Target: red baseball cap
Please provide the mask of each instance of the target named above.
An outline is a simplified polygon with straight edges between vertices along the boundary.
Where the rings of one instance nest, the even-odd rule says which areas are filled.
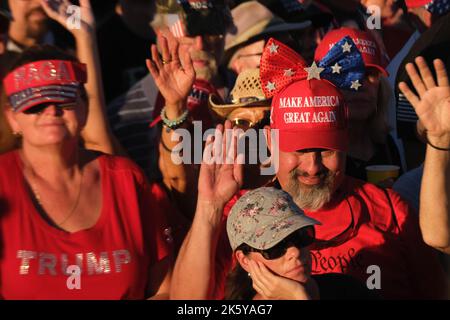
[[[405,3],[408,8],[414,8],[423,6],[431,2],[431,0],[405,0]]]
[[[343,28],[332,30],[326,34],[318,46],[315,52],[315,60],[317,61],[323,58],[328,52],[333,45],[346,36],[350,36],[356,45],[361,54],[366,67],[374,67],[381,71],[386,77],[388,74],[383,63],[382,54],[378,44],[372,35],[368,32],[346,27]]]
[[[79,87],[87,81],[87,68],[85,64],[72,61],[62,60],[42,60],[33,62],[20,66],[9,73],[3,80],[4,89],[12,108],[16,112],[23,112],[39,104],[55,102],[61,103],[75,102],[77,98]]]
[[[314,148],[320,148],[344,151],[348,150],[348,112],[342,95],[338,89],[332,84],[326,80],[313,80],[302,80],[294,83],[288,86],[282,91],[274,96],[272,101],[271,124],[271,129],[279,129],[279,147],[281,151],[288,152],[293,152],[298,150]]]

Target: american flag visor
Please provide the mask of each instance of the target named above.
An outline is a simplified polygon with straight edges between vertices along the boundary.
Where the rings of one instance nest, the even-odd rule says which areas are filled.
[[[10,72],[5,78],[3,84],[10,104],[14,112],[22,112],[43,103],[56,103],[60,104],[64,103],[75,102],[81,85],[86,82],[87,78],[86,71],[86,65],[76,62],[61,60],[45,60],[43,61],[38,61],[24,65]]]

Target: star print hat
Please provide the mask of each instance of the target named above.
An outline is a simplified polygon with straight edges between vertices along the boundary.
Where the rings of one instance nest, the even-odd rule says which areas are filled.
[[[309,67],[301,56],[293,50],[282,43],[274,39],[269,40],[263,52],[260,67],[260,75],[263,91],[267,98],[272,97],[271,112],[271,129],[278,129],[279,150],[286,152],[293,152],[304,149],[319,148],[341,151],[345,152],[348,148],[348,110],[338,86],[357,91],[364,76],[362,58],[350,38],[345,38],[338,42],[327,58],[320,61],[316,61]]]
[[[381,71],[383,75],[388,76],[385,66],[382,50],[373,36],[368,32],[346,27],[333,30],[326,34],[318,46],[315,52],[315,60],[319,60],[326,56],[330,49],[339,41],[346,36],[350,37],[361,54],[365,67],[373,67]]]

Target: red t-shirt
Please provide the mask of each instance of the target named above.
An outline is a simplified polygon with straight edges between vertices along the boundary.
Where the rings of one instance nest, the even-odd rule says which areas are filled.
[[[101,174],[102,204],[100,216],[95,225],[91,228],[72,233],[59,230],[49,225],[37,211],[29,197],[22,172],[22,165],[18,152],[14,151],[0,156],[0,296],[5,299],[144,299],[149,277],[149,269],[168,255],[171,249],[167,235],[167,225],[163,208],[169,208],[164,191],[155,184],[149,185],[140,169],[129,160],[124,158],[102,155],[97,158]],[[69,289],[67,284],[69,276],[66,272],[68,265],[77,265],[81,268],[80,289]]]
[[[399,195],[391,190],[384,191],[374,185],[353,178],[347,177],[344,183],[335,194],[327,209],[314,212],[304,212],[309,216],[319,221],[323,224],[316,226],[316,237],[321,247],[311,252],[313,274],[340,273],[352,275],[363,283],[378,284],[370,277],[377,272],[367,268],[372,265],[379,267],[381,288],[378,293],[386,299],[443,298],[446,290],[444,274],[435,252],[423,242],[418,224],[417,217]],[[232,252],[226,234],[226,223],[224,222],[218,246],[216,260],[216,291],[213,298],[223,298],[225,279],[232,265]],[[239,197],[234,197],[226,207],[230,208]]]

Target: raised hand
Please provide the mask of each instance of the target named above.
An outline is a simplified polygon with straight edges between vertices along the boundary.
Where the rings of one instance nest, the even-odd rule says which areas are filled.
[[[198,189],[198,201],[212,203],[217,208],[222,208],[229,201],[242,185],[243,181],[243,159],[242,155],[237,156],[237,138],[235,129],[232,137],[228,136],[225,131],[231,129],[231,122],[227,120],[224,126],[219,124],[216,128],[214,139],[209,138],[206,144],[199,176]]]
[[[271,300],[309,300],[313,299],[314,293],[308,286],[293,280],[277,275],[272,272],[262,263],[258,261],[249,260],[250,274],[253,283],[253,287],[264,299]],[[315,280],[309,279],[310,282]]]
[[[414,94],[404,81],[399,84],[400,89],[414,108],[418,116],[421,123],[427,131],[427,139],[434,145],[439,145],[445,148],[449,148],[450,136],[450,90],[449,81],[444,63],[440,59],[434,60],[434,66],[437,78],[437,84],[423,57],[418,57],[414,60],[420,73],[418,73],[413,63],[406,64],[406,70],[418,95]]]
[[[190,55],[188,51],[179,52],[179,44],[177,39],[172,35],[170,31],[166,31],[164,35],[158,34],[158,43],[160,44],[162,60],[160,57],[156,45],[151,45],[151,51],[152,59],[146,61],[148,69],[165,100],[168,108],[175,105],[183,105],[187,98],[194,82],[195,78],[195,73]]]
[[[92,34],[95,33],[95,18],[91,7],[90,0],[79,0],[79,6],[73,5],[69,0],[41,0],[41,5],[48,16],[59,23],[75,36],[81,33],[88,33]],[[78,17],[69,9],[70,5],[73,8],[78,8],[80,13],[79,17],[80,19],[78,24],[73,20]]]

